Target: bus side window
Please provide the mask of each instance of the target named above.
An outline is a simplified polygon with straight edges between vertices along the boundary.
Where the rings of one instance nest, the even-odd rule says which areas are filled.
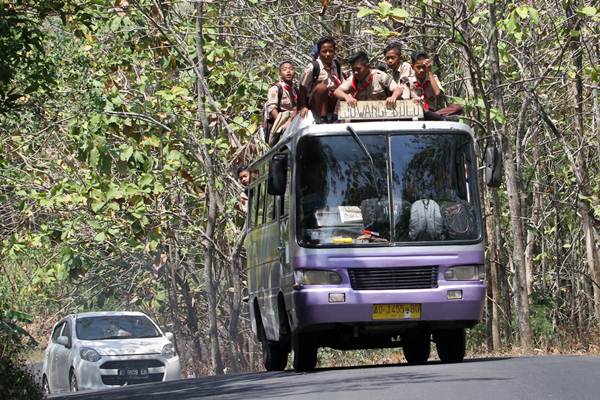
[[[259,226],[262,222],[260,217],[259,216],[260,211],[258,211],[262,209],[261,205],[261,186],[259,185],[253,189],[254,193],[253,202],[252,207],[253,205],[253,226],[255,227]]]
[[[253,189],[249,189],[247,208],[248,218],[248,227],[250,227],[254,226],[255,209],[254,211],[254,209],[256,201],[255,196],[256,191],[253,187]]]
[[[266,181],[262,181],[258,187],[259,196],[257,198],[257,206],[256,221],[256,225],[259,226],[264,223],[264,211],[265,195]]]
[[[275,218],[275,196],[267,194],[265,196],[266,203],[265,206],[265,217],[266,223],[272,222]]]
[[[280,196],[280,217],[284,217],[288,215],[289,205],[290,190],[291,184],[291,172],[289,168],[288,167],[287,185],[285,194],[282,196]]]

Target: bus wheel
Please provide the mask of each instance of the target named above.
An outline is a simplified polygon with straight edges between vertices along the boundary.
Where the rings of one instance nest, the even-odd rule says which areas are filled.
[[[453,363],[462,362],[465,356],[466,342],[465,328],[459,328],[455,329],[442,330],[435,333],[434,338],[436,342],[437,352],[440,359],[443,363]]]
[[[403,348],[404,355],[408,363],[409,364],[414,365],[425,364],[429,358],[431,346],[430,336],[429,332],[417,331],[407,335],[403,340],[404,341]]]
[[[288,355],[288,351],[286,351],[284,346],[279,342],[267,340],[262,341],[263,361],[263,365],[267,371],[284,371],[287,364]]]
[[[310,335],[298,333],[292,335],[293,366],[293,367],[296,372],[302,372],[311,370],[315,368],[317,361],[317,357],[318,347]]]

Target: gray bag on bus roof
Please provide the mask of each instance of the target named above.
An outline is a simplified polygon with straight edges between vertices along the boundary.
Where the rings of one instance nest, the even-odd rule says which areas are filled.
[[[411,207],[410,213],[409,232],[410,240],[417,241],[438,240],[443,239],[444,223],[439,205],[436,201],[429,199],[423,199],[414,202]]]

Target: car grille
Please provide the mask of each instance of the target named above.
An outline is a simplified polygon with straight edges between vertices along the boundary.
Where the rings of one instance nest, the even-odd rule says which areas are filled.
[[[118,385],[120,386],[126,383],[129,385],[133,384],[155,382],[159,382],[163,380],[164,373],[150,373],[147,377],[139,378],[135,378],[123,376],[115,375],[102,375],[101,377],[103,384],[108,385]]]
[[[100,366],[100,369],[112,369],[141,368],[149,368],[164,367],[164,363],[159,360],[151,359],[143,359],[141,360],[128,360],[108,361],[104,363]]]
[[[348,269],[351,283],[351,287],[355,290],[382,290],[423,289],[436,288],[438,285],[438,266],[430,266],[426,267],[390,268],[370,268]]]

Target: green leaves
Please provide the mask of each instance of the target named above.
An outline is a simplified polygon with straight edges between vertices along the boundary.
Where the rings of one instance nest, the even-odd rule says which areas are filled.
[[[586,6],[582,8],[578,10],[577,9],[577,13],[583,16],[592,17],[597,16],[598,14],[598,10],[596,7],[590,6]]]
[[[384,21],[388,20],[391,21],[402,22],[409,17],[409,13],[405,9],[393,6],[390,2],[386,1],[378,2],[377,8],[373,8],[361,7],[360,8],[357,14],[357,18],[362,18],[369,15],[375,15],[379,20]]]

